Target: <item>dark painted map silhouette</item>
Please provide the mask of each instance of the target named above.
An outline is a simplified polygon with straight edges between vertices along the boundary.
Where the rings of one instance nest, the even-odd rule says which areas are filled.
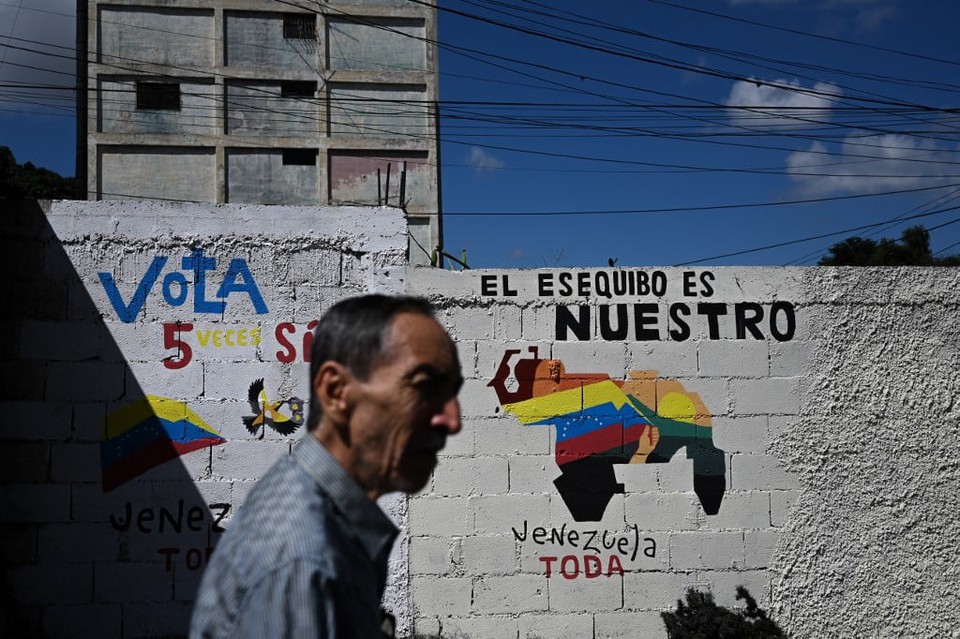
[[[507,350],[489,387],[493,387],[504,410],[516,416],[523,426],[555,425],[557,431],[555,458],[561,473],[554,483],[575,521],[599,521],[614,494],[624,492],[624,486],[616,481],[613,464],[668,462],[682,446],[693,463],[693,487],[705,512],[712,516],[719,511],[726,485],[724,452],[713,445],[711,415],[697,393],[687,391],[679,381],[658,378],[656,371],[630,371],[627,380],[613,380],[607,374],[568,373],[561,361],[539,359],[537,347],[529,347],[530,357],[517,359],[511,375],[510,361],[522,352],[517,349]]]

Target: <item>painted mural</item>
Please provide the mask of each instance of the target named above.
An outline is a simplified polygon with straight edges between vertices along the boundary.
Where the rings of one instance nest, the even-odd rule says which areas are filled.
[[[270,401],[264,388],[263,378],[253,381],[248,390],[248,402],[253,415],[243,417],[242,421],[250,434],[255,435],[259,432],[259,438],[262,439],[268,427],[280,434],[285,436],[293,434],[304,422],[304,405],[302,400],[296,397],[274,402]]]
[[[513,415],[525,426],[556,426],[555,460],[562,474],[553,482],[575,521],[599,521],[614,494],[624,493],[624,486],[616,481],[613,465],[629,463],[647,464],[668,462],[682,447],[693,462],[693,485],[704,511],[710,515],[718,513],[725,492],[726,476],[724,453],[713,444],[711,415],[698,394],[686,390],[680,381],[658,378],[656,371],[631,371],[626,380],[614,380],[605,374],[568,372],[560,360],[539,359],[537,347],[529,347],[530,356],[517,360],[511,370],[511,362],[521,351],[517,349],[507,349],[489,386],[493,387],[504,410]]]
[[[264,357],[275,357],[277,362],[290,363],[299,359],[308,363],[314,322],[299,326],[289,322],[278,323],[272,331],[259,323],[247,322],[226,324],[220,323],[229,306],[234,313],[234,305],[246,306],[250,315],[268,315],[269,309],[246,258],[209,255],[201,248],[193,248],[185,256],[154,255],[127,300],[115,274],[109,271],[98,272],[99,282],[116,317],[124,324],[137,324],[148,305],[167,306],[172,312],[185,306],[196,317],[188,321],[166,321],[158,338],[167,354],[158,365],[175,372],[203,361],[206,353],[237,350],[236,361],[259,361],[260,349],[264,348]],[[103,490],[108,492],[158,466],[193,451],[225,443],[226,439],[181,401],[173,398],[148,395],[108,415],[103,424],[100,450]],[[304,422],[304,402],[296,396],[271,400],[261,377],[248,386],[246,396],[251,414],[242,417],[242,423],[250,434],[261,440],[270,429],[282,436],[292,435]],[[274,336],[276,349],[271,348],[270,333]],[[204,316],[212,316],[209,322],[202,321]]]
[[[245,259],[241,258],[232,259],[212,300],[207,298],[207,272],[217,270],[217,258],[206,256],[202,249],[194,249],[189,256],[180,259],[180,270],[167,270],[161,284],[162,297],[170,307],[180,307],[187,303],[192,291],[193,313],[222,315],[227,308],[231,295],[239,293],[247,295],[256,315],[269,313],[266,303]],[[113,273],[105,271],[98,273],[99,280],[118,318],[125,323],[134,323],[142,311],[161,274],[168,265],[169,256],[155,255],[128,302],[123,299]]]
[[[148,394],[142,399],[126,405],[106,417],[103,423],[100,453],[103,491],[108,492],[158,466],[189,452],[221,444],[227,441],[213,428],[182,402],[172,399]]]

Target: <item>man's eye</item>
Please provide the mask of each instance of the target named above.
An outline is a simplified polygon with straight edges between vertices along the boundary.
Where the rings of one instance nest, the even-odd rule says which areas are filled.
[[[414,386],[422,395],[432,395],[439,392],[441,385],[438,380],[431,378],[423,378],[425,379],[418,380],[414,382]]]
[[[422,380],[415,381],[414,385],[420,395],[426,398],[432,399],[445,398],[456,395],[459,389],[459,382],[455,383],[449,381],[441,378],[426,378]]]

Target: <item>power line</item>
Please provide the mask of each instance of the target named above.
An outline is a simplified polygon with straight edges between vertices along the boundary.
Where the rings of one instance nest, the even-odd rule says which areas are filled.
[[[937,205],[943,205],[949,202],[960,199],[960,189],[954,189],[952,192],[943,194],[923,204],[915,206],[905,212],[887,220],[885,224],[874,229],[871,232],[863,234],[866,237],[872,237],[888,230],[901,223],[903,219],[913,213],[921,212],[925,209],[933,208]],[[787,262],[786,265],[801,264],[812,257],[821,255],[828,251],[832,247],[828,246],[811,252]]]
[[[481,22],[544,39],[618,57],[726,80],[756,82],[756,78],[699,65],[694,65],[680,61],[657,60],[648,55],[641,55],[628,51],[620,51],[542,32],[531,28],[513,24],[438,5],[438,10]],[[774,81],[763,83],[769,86],[790,92],[821,97],[827,99],[847,99],[874,104],[910,106],[936,111],[941,109],[934,107],[918,105],[897,100],[851,96],[847,97],[834,92],[803,88]],[[407,0],[408,2],[422,6],[433,7],[433,5],[423,0]]]
[[[760,60],[769,60],[771,59],[715,47],[706,47],[702,45],[695,45],[675,40],[664,38],[633,29],[629,29],[601,21],[579,14],[563,11],[559,12],[573,17],[573,20],[559,16],[555,13],[522,9],[517,10],[533,13],[537,15],[574,22],[579,28],[586,23],[608,30],[648,39],[698,51],[707,52],[737,61],[743,62],[742,58],[748,58]],[[781,82],[766,83],[783,90],[787,87],[796,92],[811,95],[825,92],[817,91],[816,84],[812,91],[789,83],[785,85]],[[498,26],[511,26],[503,23],[460,11],[460,15],[471,16],[477,20],[489,22]],[[904,80],[887,78],[872,73],[872,79],[880,81],[888,81],[902,84]],[[888,101],[892,98],[871,92],[860,90],[860,93],[878,98],[882,101]],[[830,70],[836,73],[858,77],[862,76],[845,71],[820,66],[816,68]],[[845,101],[839,97],[843,94],[832,91],[828,93],[836,98],[829,98],[832,102],[841,103]],[[511,10],[516,8],[511,5],[493,0],[489,0],[489,3]],[[637,52],[637,50],[620,47],[618,52],[623,53]],[[528,4],[541,7],[547,6],[531,0],[523,0]],[[653,56],[668,63],[677,61],[661,56]],[[786,63],[792,66],[807,67],[811,66],[804,63]],[[594,38],[593,41],[611,45],[610,41]],[[480,6],[470,0],[461,0],[461,2],[469,5]],[[582,41],[576,40],[570,43],[586,46]],[[564,33],[575,33],[565,29],[558,29]],[[617,51],[603,49],[608,53],[616,54]],[[945,87],[944,90],[953,90],[957,87]],[[757,65],[763,68],[770,69],[772,68],[764,65]],[[783,72],[783,69],[772,69],[778,72]],[[698,68],[707,69],[702,65],[697,65]],[[793,73],[807,79],[812,78]],[[842,84],[836,86],[842,89]],[[680,64],[688,64],[681,61]],[[794,118],[802,121],[802,118]],[[782,64],[782,61],[775,61]],[[912,81],[905,81],[911,84]],[[579,31],[574,34],[579,35]],[[911,116],[905,116],[912,119]],[[517,15],[512,13],[510,15]]]
[[[916,135],[921,135],[924,133],[920,132],[910,132],[911,134]],[[292,6],[296,6],[299,8],[303,8],[298,5],[294,5]],[[888,131],[879,131],[882,132],[890,132]],[[898,131],[898,133],[902,133],[900,132]],[[792,136],[795,137],[797,136]]]
[[[549,117],[544,114],[544,107],[540,105],[529,106],[534,114],[529,117],[516,117],[503,114],[491,114],[479,112],[485,105],[472,106],[466,102],[440,101],[441,107],[459,109],[458,111],[444,113],[445,122],[452,130],[462,132],[450,143],[481,148],[490,148],[497,150],[496,146],[475,145],[468,142],[469,132],[475,130],[489,138],[493,133],[483,134],[484,128],[468,129],[456,129],[461,125],[491,125],[491,131],[510,131],[504,127],[512,126],[519,130],[530,130],[532,135],[542,139],[541,132],[564,131],[568,130],[588,134],[626,136],[633,137],[645,133],[652,137],[668,139],[682,139],[691,140],[696,137],[736,137],[750,135],[771,135],[786,134],[785,137],[802,138],[794,129],[786,128],[778,132],[776,127],[763,118],[796,115],[798,122],[801,118],[812,120],[807,126],[823,126],[823,134],[816,135],[816,139],[828,140],[826,133],[833,130],[840,131],[845,126],[856,126],[849,122],[836,124],[819,121],[820,117],[827,114],[838,114],[847,111],[852,115],[856,113],[864,127],[879,127],[908,126],[903,120],[909,119],[916,115],[935,115],[930,109],[911,107],[906,103],[896,107],[849,107],[841,105],[834,105],[828,110],[795,110],[779,109],[758,105],[743,108],[755,111],[756,120],[733,120],[742,123],[757,124],[761,126],[752,128],[746,127],[739,133],[730,131],[725,133],[706,131],[695,133],[677,132],[669,133],[664,129],[617,126],[605,126],[598,121],[584,120],[585,125],[564,121],[558,116]],[[342,108],[343,119],[339,124],[350,124],[349,118],[366,115],[386,117],[386,114],[376,112],[377,105],[383,106],[384,102],[374,102],[368,103],[340,98],[338,103]],[[674,110],[670,117],[677,117],[680,112],[697,117],[703,112],[707,117],[711,113],[721,113],[730,107],[720,104],[643,105],[652,110],[656,108]],[[416,117],[397,112],[390,114],[395,120],[393,125],[387,124],[380,126],[359,126],[354,123],[358,135],[362,131],[370,135],[397,134],[397,130],[390,131],[391,126],[396,129],[400,128],[395,123],[406,117]],[[716,167],[708,167],[689,165],[665,165],[658,163],[649,163],[643,166],[654,168],[673,167],[678,171],[713,171]],[[870,121],[865,120],[867,112],[886,113],[889,124],[877,124],[878,120]],[[231,96],[225,95],[211,101],[210,109],[225,107],[230,104]],[[895,133],[917,137],[933,134],[933,130],[914,129],[907,131],[899,130]],[[250,107],[250,110],[268,112],[274,98],[265,95],[263,105]],[[538,87],[542,90],[568,90],[581,95],[590,95],[590,92],[574,91],[555,84],[551,87]],[[916,178],[919,176],[903,175],[884,175],[864,173],[866,177]],[[274,110],[278,117],[277,122],[284,122],[283,117],[291,117],[290,111],[281,108]],[[553,157],[562,157],[579,161],[596,158],[584,158],[579,154],[557,154]],[[798,150],[779,147],[754,145],[750,148],[760,148],[768,150]],[[642,105],[630,104],[626,101],[619,104],[598,105],[597,110],[602,106],[636,107]],[[955,115],[957,110],[947,109],[934,110],[944,115]],[[393,102],[401,109],[412,109],[412,103]],[[528,153],[529,149],[499,148],[509,152]],[[949,162],[932,159],[925,159],[930,164],[948,164]],[[606,100],[616,99],[612,95],[594,94]],[[890,146],[873,144],[874,148],[890,148]],[[948,188],[950,184],[927,188]],[[941,120],[944,126],[953,124],[945,120]],[[843,157],[856,157],[843,154],[831,154]],[[754,173],[753,169],[745,169],[744,173]],[[512,105],[503,104],[500,108],[505,109]],[[490,108],[495,108],[494,101],[490,101]],[[695,100],[682,95],[683,100]],[[838,198],[826,198],[822,201],[830,201]],[[141,69],[127,69],[137,73]],[[703,108],[702,112],[695,111],[694,108]],[[315,104],[319,100],[306,101]],[[875,156],[867,156],[873,159],[881,159]],[[890,194],[896,192],[886,192],[878,195]],[[316,119],[317,123],[322,123],[322,119]],[[430,139],[427,135],[418,137]],[[801,139],[815,139],[808,136]],[[853,176],[847,172],[844,177]],[[940,175],[936,179],[948,177]],[[32,96],[19,96],[28,99]],[[937,138],[946,141],[950,138]],[[49,89],[37,89],[44,92]],[[441,141],[448,141],[446,137]],[[923,152],[923,148],[916,151]],[[121,64],[115,67],[122,68]]]
[[[928,191],[939,189],[960,187],[960,183],[888,191],[876,193],[854,194],[850,195],[769,202],[743,203],[689,207],[674,207],[639,209],[559,211],[482,212],[445,212],[444,216],[473,217],[537,217],[617,215],[659,213],[666,213],[761,208],[841,201]]]
[[[911,160],[926,161],[941,164],[945,161],[933,160],[926,160],[922,158],[900,158],[906,160]],[[781,147],[771,147],[768,145],[763,146],[759,146],[759,148],[779,148],[782,150],[788,150],[792,151],[795,149],[785,149]],[[869,146],[878,146],[885,149],[889,149],[889,145],[866,145]],[[513,150],[519,152],[527,152],[523,149],[503,149],[506,150]],[[693,167],[693,170],[702,170],[706,167]],[[636,133],[635,131],[629,131],[625,133],[632,134]],[[849,157],[852,155],[846,152],[845,156]],[[132,60],[135,62],[141,63],[144,61]],[[677,139],[683,139],[678,136],[673,136]],[[748,146],[756,147],[759,145],[745,145]],[[710,141],[716,143],[723,143],[718,141]],[[572,158],[576,160],[581,158]],[[656,134],[661,136],[664,134]],[[871,155],[866,157],[872,157]],[[877,177],[875,174],[873,177]]]
[[[881,222],[853,227],[834,232],[801,238],[728,253],[675,264],[674,266],[686,266],[731,257],[777,248],[828,237],[845,234],[882,225],[888,222]],[[960,205],[929,212],[917,214],[902,219],[906,220],[915,219],[950,211],[959,210]],[[948,222],[951,224],[960,221],[960,217]]]
[[[10,30],[11,36],[14,31],[21,12],[23,8],[23,0],[19,0],[16,12],[13,19],[11,23],[11,28]],[[1,56],[0,54],[0,70],[2,70],[6,57],[6,49]]]
[[[593,81],[602,83],[606,85],[627,88],[637,91],[642,91],[659,95],[675,95],[662,92],[655,91],[645,88],[632,86],[592,77],[587,77],[581,74],[575,74],[568,71],[547,65],[543,65],[507,58],[486,52],[453,45],[434,40],[430,40],[423,38],[417,38],[408,34],[391,29],[363,19],[355,16],[350,16],[344,12],[339,12],[354,21],[399,34],[405,37],[409,37],[424,41],[434,45],[438,47],[480,62],[515,73],[519,73],[524,76],[537,78],[527,73],[521,72],[503,65],[486,60],[479,59],[478,56],[508,61],[513,64],[519,64],[566,75],[580,78],[580,80],[589,79]],[[559,84],[559,86],[584,94],[591,95],[629,104],[637,104],[634,102],[612,98],[611,96],[575,88],[568,85]],[[798,92],[809,94],[817,94],[817,90],[810,90],[790,85],[788,86]],[[715,104],[708,101],[684,97],[684,99],[690,99],[696,102],[710,104]],[[285,0],[278,0],[279,2],[300,8],[304,8],[299,5],[295,5]],[[934,108],[925,106],[920,108],[926,111]],[[419,0],[408,0],[417,4]],[[558,84],[554,81],[546,81],[554,84]],[[731,108],[727,105],[721,105],[727,108]],[[770,86],[779,86],[775,83]],[[486,19],[480,18],[481,22]],[[713,121],[712,124],[719,124]],[[420,1],[419,4],[425,4]]]
[[[382,126],[362,125],[350,120],[338,120],[332,117],[322,121],[316,114],[306,110],[297,112],[252,105],[236,98],[223,100],[218,95],[187,93],[185,95],[214,101],[239,108],[233,117],[260,111],[284,117],[258,119],[257,124],[297,125],[304,122],[314,122],[320,125],[345,126],[352,130],[341,135],[370,135],[378,138],[391,137],[407,137],[423,140],[436,139],[430,134],[389,129]],[[672,167],[667,170],[655,171],[660,173],[683,172],[727,172],[772,175],[789,174],[795,176],[830,177],[838,174],[783,168],[769,169],[763,168],[709,167],[690,165],[678,165],[624,161],[629,164],[639,164],[652,167]],[[193,122],[181,123],[182,133],[196,133],[196,129],[220,130],[221,115],[206,115],[202,114],[187,115],[192,120],[211,120],[208,124]],[[875,172],[869,173],[857,173],[847,172],[842,175],[848,178],[852,177],[917,180],[917,175]],[[447,143],[483,148],[505,148],[448,138]],[[134,127],[137,123],[127,118],[110,118],[101,113],[99,122],[121,122]],[[195,106],[183,106],[181,112],[195,110],[203,112],[213,107]],[[960,177],[960,175],[942,173],[930,179],[944,179]],[[357,112],[362,115],[385,116],[383,111]],[[418,112],[410,112],[406,115],[420,119],[427,116]],[[150,133],[149,129],[127,130],[127,132],[146,134]],[[551,154],[558,157],[585,159],[567,154]],[[20,99],[15,101],[27,104],[42,104],[26,99]],[[589,158],[598,161],[618,161],[610,158]],[[228,115],[225,119],[229,128],[233,118]],[[515,148],[518,152],[533,153],[529,150]],[[242,136],[242,131],[232,130],[234,134]],[[117,104],[129,106],[128,102],[118,101]],[[214,139],[219,139],[220,135],[210,135]],[[838,163],[828,163],[824,166],[838,165]],[[103,132],[110,133],[112,129],[106,128]],[[264,99],[277,98],[271,95]],[[121,91],[116,88],[107,91]],[[46,105],[55,108],[67,108]],[[346,112],[350,110],[337,109]]]
[[[798,90],[798,88],[791,85],[778,86],[785,90]],[[300,5],[295,4],[287,2],[284,4],[289,4],[297,8],[311,10],[307,8]],[[805,89],[800,92],[811,93],[816,94],[816,91],[808,90]],[[150,28],[148,27],[144,27],[141,25],[128,25],[131,26],[135,26],[138,28]],[[180,34],[178,35],[193,36],[197,34]],[[433,6],[426,3],[419,2],[418,4],[423,4],[426,6]],[[923,107],[925,109],[929,109],[933,107]],[[688,43],[678,43],[683,44],[689,46]],[[349,15],[344,12],[340,12],[345,15]],[[209,37],[207,36],[195,36],[198,37]],[[412,2],[416,2],[416,0],[409,0]],[[824,93],[824,95],[829,95],[829,93]],[[155,30],[162,31],[164,30],[152,29]],[[172,33],[179,33],[177,32],[169,32]],[[258,45],[250,45],[253,46],[260,46]],[[70,15],[68,14],[61,14],[64,15]],[[117,24],[123,24],[122,22]],[[538,4],[536,3],[530,3],[533,4]]]
[[[751,169],[736,169],[703,167],[676,165],[664,165],[657,163],[640,163],[645,165],[664,166],[683,170],[737,172],[755,172]],[[795,151],[797,149],[764,145],[744,144],[717,140],[692,140],[715,144],[719,144],[779,150]],[[905,157],[900,157],[898,160],[937,164],[947,164],[952,163],[945,159],[932,159]],[[565,157],[578,160],[587,159],[603,162],[622,162],[608,158],[595,158],[566,154],[549,154],[555,157]],[[523,153],[532,153],[536,154],[541,152],[511,147],[485,145],[490,148]],[[654,133],[641,130],[640,133],[648,133],[657,137],[665,137],[675,139],[690,139],[683,136]],[[871,159],[887,159],[882,157],[860,154],[853,154],[848,152],[843,154],[844,157],[863,157]],[[881,145],[858,143],[849,143],[889,150],[891,145]],[[805,152],[810,153],[832,155],[837,155],[832,152],[814,149]],[[121,65],[105,63],[109,66],[130,71],[135,69]],[[141,64],[145,61],[117,56],[119,59]],[[192,72],[196,69],[164,65]],[[447,139],[451,143],[468,144],[460,141]],[[639,131],[631,130],[624,133],[634,135]],[[809,136],[802,136],[792,135],[788,137],[802,137],[808,140]],[[226,77],[222,74],[210,74],[212,75]],[[449,113],[446,117],[456,117]],[[871,174],[871,178],[880,176]],[[616,132],[620,129],[610,129]],[[914,150],[908,147],[904,150]],[[381,129],[378,133],[384,133]]]
[[[531,0],[523,0],[525,4],[541,8],[544,10],[526,9],[496,0],[488,0],[483,4],[470,0],[460,0],[461,3],[484,8],[488,5],[498,6],[508,13],[514,17],[519,17],[512,11],[518,11],[569,23],[575,26],[579,31],[572,31],[556,27],[552,27],[564,33],[582,37],[582,26],[586,24],[608,31],[646,39],[702,53],[707,53],[737,62],[752,64],[757,67],[782,73],[786,70],[754,62],[757,61],[807,69],[819,72],[829,72],[850,77],[900,85],[921,86],[933,89],[956,93],[960,85],[935,83],[935,86],[928,86],[913,78],[895,78],[875,73],[858,73],[839,68],[794,61],[786,61],[724,48],[707,46],[658,36],[650,33],[603,21],[581,14],[563,10]],[[590,38],[596,42],[619,47],[626,51],[638,51],[607,40],[596,38]],[[892,99],[885,96],[861,90],[863,94],[884,99]],[[816,82],[818,78],[803,76],[792,71],[795,76]],[[842,85],[837,85],[841,88],[849,88]],[[537,23],[541,26],[547,26],[542,23]]]
[[[77,16],[73,13],[69,13],[31,7],[21,7],[23,11],[27,11],[62,16],[72,18]],[[0,2],[0,6],[14,7],[19,6],[13,4]],[[20,0],[20,5],[23,5],[23,0]]]
[[[950,249],[960,246],[960,241],[957,242],[949,245],[933,253],[933,255],[938,255],[945,252]]]
[[[803,31],[715,12],[664,0],[645,0],[646,2],[668,6],[686,11],[698,13],[760,27],[794,34],[816,39],[899,55],[955,66],[960,66],[960,62],[912,52],[869,44],[830,36]]]

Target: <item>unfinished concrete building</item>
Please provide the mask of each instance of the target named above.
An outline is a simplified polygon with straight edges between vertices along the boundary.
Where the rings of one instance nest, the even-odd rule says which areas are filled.
[[[437,92],[436,5],[392,0],[78,0],[79,38],[87,48],[77,67],[81,77],[80,159],[89,199],[147,199],[268,204],[403,206],[411,222],[410,262],[425,263],[433,247],[442,243],[439,184],[439,147],[436,116]]]

